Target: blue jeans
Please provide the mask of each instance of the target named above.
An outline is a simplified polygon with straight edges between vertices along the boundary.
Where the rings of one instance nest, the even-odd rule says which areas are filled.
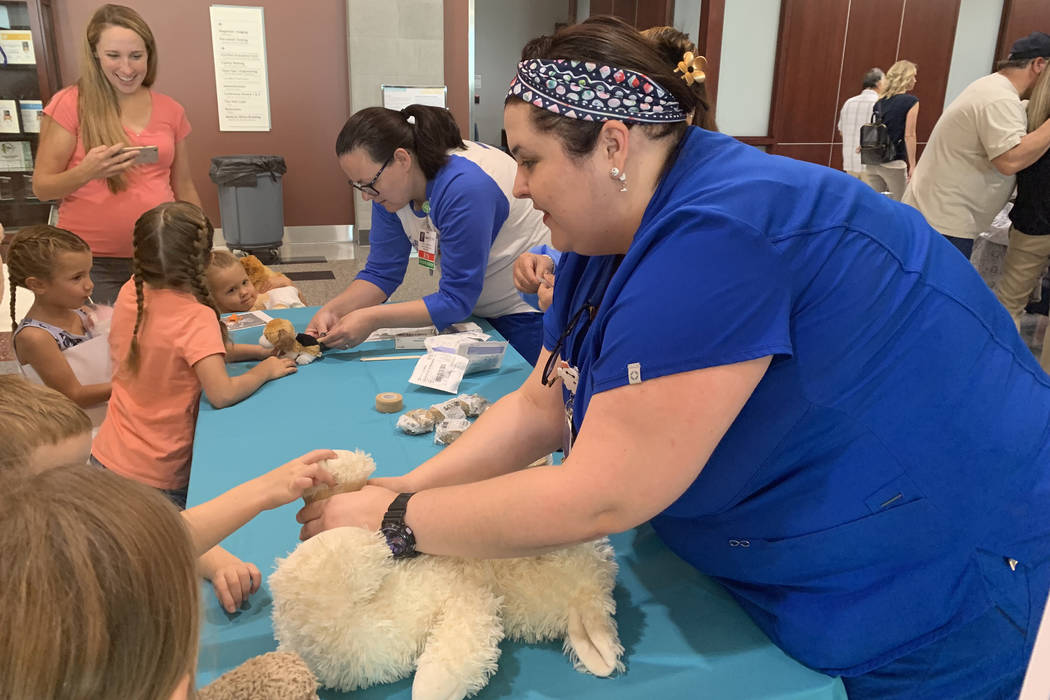
[[[186,509],[188,486],[177,489],[155,489],[167,497],[180,511]],[[91,453],[89,460],[93,466],[112,472]]]
[[[485,319],[493,326],[530,365],[535,366],[542,346],[543,338],[543,314],[538,312],[525,312],[494,318]]]
[[[113,305],[120,289],[133,275],[133,263],[131,258],[117,258],[95,257],[90,272],[90,276],[95,286],[91,296],[95,304]]]

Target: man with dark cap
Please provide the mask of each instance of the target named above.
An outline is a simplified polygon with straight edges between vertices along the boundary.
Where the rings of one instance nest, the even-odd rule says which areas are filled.
[[[879,67],[869,69],[864,76],[861,93],[846,100],[841,110],[838,127],[842,140],[843,170],[849,174],[865,182],[880,192],[887,190],[884,180],[878,175],[868,171],[861,161],[859,146],[859,134],[861,126],[871,121],[873,107],[879,97],[884,74]]]
[[[929,223],[969,258],[975,238],[989,227],[995,216],[1007,202],[1015,186],[1015,174],[1036,161],[1050,148],[1050,122],[1027,134],[1027,114],[1022,100],[1028,97],[1038,77],[1047,67],[1050,56],[1050,35],[1035,32],[1014,42],[1008,58],[999,64],[997,72],[974,81],[946,108],[934,128],[926,148],[915,169],[902,201],[918,209]]]

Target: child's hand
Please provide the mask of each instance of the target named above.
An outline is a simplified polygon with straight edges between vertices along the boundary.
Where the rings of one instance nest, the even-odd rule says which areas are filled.
[[[282,358],[274,356],[269,356],[257,365],[260,372],[266,377],[266,381],[272,380],[286,376],[297,371],[297,366],[294,360],[287,358]]]
[[[332,450],[314,450],[275,469],[253,480],[249,484],[256,492],[260,510],[268,510],[291,502],[301,497],[304,491],[314,486],[325,484],[333,487],[336,480],[318,463],[324,460],[337,458]]]
[[[276,355],[277,351],[274,347],[267,348],[260,345],[252,345],[251,348],[253,355],[252,359],[263,360]]]
[[[262,574],[253,563],[243,561],[221,547],[215,546],[198,559],[198,572],[212,583],[218,601],[228,613],[235,613],[244,601],[258,590],[262,581]]]
[[[260,571],[254,564],[238,560],[237,564],[219,569],[211,581],[216,595],[223,608],[229,613],[235,613],[248,596],[255,593],[261,584],[262,576]]]

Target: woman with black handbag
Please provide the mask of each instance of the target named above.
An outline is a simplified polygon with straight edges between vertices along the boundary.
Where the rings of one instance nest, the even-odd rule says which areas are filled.
[[[896,148],[893,160],[879,164],[868,164],[869,170],[884,180],[892,198],[900,202],[908,180],[917,160],[916,147],[917,143],[916,128],[919,109],[919,99],[908,93],[914,88],[916,81],[916,63],[902,59],[892,65],[885,77],[885,86],[881,98],[875,103],[874,112],[886,126],[890,137]]]

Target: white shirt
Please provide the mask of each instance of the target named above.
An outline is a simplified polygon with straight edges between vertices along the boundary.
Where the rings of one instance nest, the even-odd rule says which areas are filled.
[[[878,92],[871,88],[866,88],[860,94],[850,98],[845,102],[841,110],[838,124],[838,128],[842,136],[843,160],[843,170],[856,173],[863,172],[866,167],[862,164],[860,154],[857,150],[859,146],[859,131],[862,125],[871,122],[873,108],[879,97]]]
[[[550,231],[542,221],[543,213],[533,208],[531,199],[519,199],[512,195],[517,166],[511,156],[496,148],[465,140],[466,150],[450,150],[450,157],[462,157],[475,163],[500,187],[508,201],[509,213],[490,248],[482,292],[473,309],[474,314],[488,319],[518,313],[528,313],[537,311],[525,302],[518,293],[513,281],[513,264],[519,255],[538,245],[550,243]],[[429,215],[421,218],[412,212],[410,207],[406,206],[397,212],[405,233],[415,246],[421,230],[434,231],[440,237],[440,233]]]
[[[1017,146],[1028,130],[1025,105],[1012,83],[999,72],[975,80],[947,107],[934,127],[929,141],[915,169],[902,201],[918,209],[932,227],[944,235],[972,239],[989,228],[994,218],[1007,202],[1015,186],[1015,177],[1002,175],[990,161]]]

